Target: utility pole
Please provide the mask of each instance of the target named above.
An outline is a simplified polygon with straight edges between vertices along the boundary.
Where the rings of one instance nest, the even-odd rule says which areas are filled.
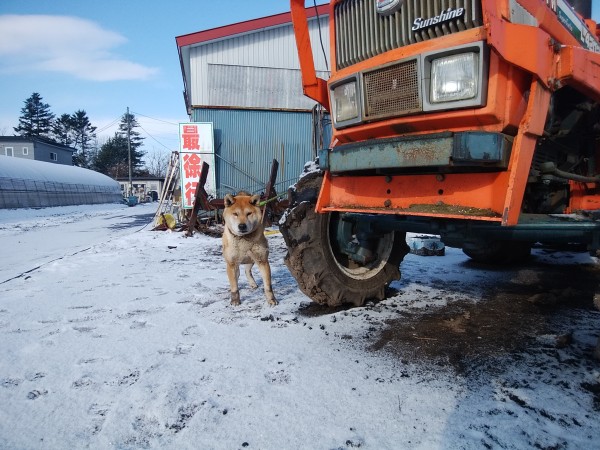
[[[127,111],[126,115],[127,121],[127,141],[128,153],[129,183],[129,188],[128,197],[132,195],[133,191],[132,186],[132,170],[131,155],[130,132],[130,122],[129,107],[127,107]]]

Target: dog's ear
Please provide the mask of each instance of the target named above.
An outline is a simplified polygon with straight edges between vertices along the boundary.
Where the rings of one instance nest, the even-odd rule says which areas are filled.
[[[234,204],[235,202],[235,198],[230,194],[226,194],[224,198],[224,203],[225,207],[228,207]]]
[[[255,206],[258,206],[258,204],[260,200],[260,195],[256,194],[252,196],[250,200],[250,203]]]

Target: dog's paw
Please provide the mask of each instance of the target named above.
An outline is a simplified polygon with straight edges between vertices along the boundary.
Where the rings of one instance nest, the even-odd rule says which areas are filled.
[[[252,290],[254,290],[258,288],[258,286],[256,282],[250,281],[249,280],[249,285]]]
[[[267,301],[270,306],[274,306],[278,305],[278,302],[273,295],[269,295],[271,296],[267,296]]]
[[[239,291],[235,292],[231,292],[231,299],[230,304],[235,306],[239,306],[241,304],[240,300],[240,296]]]

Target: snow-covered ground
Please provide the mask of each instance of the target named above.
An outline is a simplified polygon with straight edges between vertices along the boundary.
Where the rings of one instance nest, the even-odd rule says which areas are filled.
[[[286,247],[280,234],[269,234],[274,291],[281,304],[273,308],[265,304],[262,289],[252,291],[241,274],[241,307],[231,307],[219,239],[199,234],[187,239],[182,233],[149,231],[156,203],[130,207],[115,205],[0,211],[0,449],[64,449],[68,448],[271,449],[593,449],[600,443],[600,364],[591,357],[600,329],[600,313],[590,306],[597,279],[596,260],[584,255],[558,254],[537,249],[533,263],[515,268],[493,269],[473,265],[459,250],[449,249],[444,257],[407,256],[402,265],[403,275],[384,302],[334,311],[314,307],[300,291],[283,262]]]

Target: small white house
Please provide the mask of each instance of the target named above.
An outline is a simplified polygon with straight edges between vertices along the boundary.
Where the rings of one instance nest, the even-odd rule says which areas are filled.
[[[139,202],[156,201],[161,197],[164,183],[164,179],[157,177],[132,177],[132,195],[137,197]],[[120,185],[123,196],[126,197],[129,190],[129,181],[128,177],[120,177],[116,179]]]

